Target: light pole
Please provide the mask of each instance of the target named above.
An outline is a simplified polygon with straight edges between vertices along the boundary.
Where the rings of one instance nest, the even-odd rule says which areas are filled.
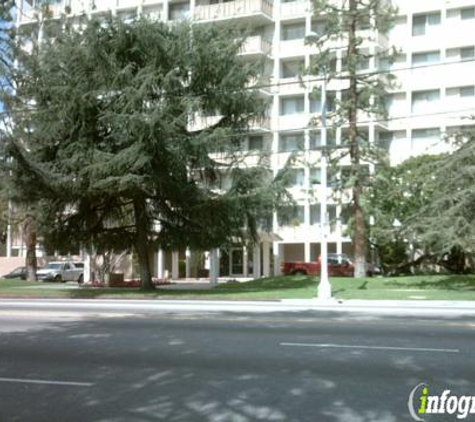
[[[328,226],[327,221],[327,171],[328,163],[326,147],[327,147],[327,135],[326,112],[326,99],[327,95],[326,88],[327,77],[326,64],[323,68],[323,79],[321,97],[321,159],[320,210],[321,236],[321,249],[320,260],[321,264],[320,273],[320,282],[318,286],[318,299],[323,300],[327,300],[331,298],[332,294],[331,289],[331,285],[328,278],[328,256],[327,233]]]
[[[327,148],[327,127],[326,116],[327,108],[326,104],[327,96],[327,64],[323,64],[323,79],[321,95],[321,134],[320,138],[321,148],[321,156],[320,197],[320,224],[321,230],[320,277],[320,282],[317,289],[318,299],[323,300],[331,299],[332,295],[330,282],[328,278],[328,252],[327,237],[328,233],[327,202],[327,169],[328,165]],[[305,40],[309,43],[318,41],[321,36],[315,32],[311,31],[307,36]]]

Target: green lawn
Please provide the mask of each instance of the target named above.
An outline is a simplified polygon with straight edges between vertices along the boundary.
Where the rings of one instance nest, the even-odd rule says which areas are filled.
[[[314,277],[295,276],[262,279],[244,283],[235,283],[223,284],[211,290],[158,290],[151,292],[142,292],[138,289],[118,289],[96,288],[64,289],[65,285],[49,283],[30,283],[25,281],[0,279],[0,297],[8,298],[75,298],[170,299],[230,299],[253,300],[306,299],[315,297],[318,279]],[[462,276],[450,275],[429,275],[425,276],[399,277],[390,278],[386,277],[365,278],[356,280],[351,278],[331,278],[333,294],[337,299],[412,300],[420,299],[435,300],[475,300],[475,275]]]

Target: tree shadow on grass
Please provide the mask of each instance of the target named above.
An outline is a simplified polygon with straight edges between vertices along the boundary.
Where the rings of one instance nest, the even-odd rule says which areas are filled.
[[[155,298],[178,297],[185,298],[192,297],[194,298],[232,295],[250,293],[266,293],[281,290],[304,289],[316,286],[317,282],[314,277],[310,277],[297,275],[295,276],[258,279],[243,283],[232,283],[222,284],[204,289],[175,289],[167,287],[160,287],[151,291],[143,291],[138,288],[82,288],[78,290],[71,290],[67,293],[69,298],[78,298],[91,299],[110,296],[128,298],[135,298],[131,296],[153,299]]]
[[[461,291],[475,291],[475,277],[471,276],[466,276],[454,275],[452,276],[447,276],[442,278],[435,276],[426,276],[426,278],[419,281],[415,281],[408,277],[405,278],[406,281],[395,280],[385,281],[385,285],[387,286],[403,288],[434,289],[440,290]],[[421,276],[415,276],[414,279],[419,279]]]

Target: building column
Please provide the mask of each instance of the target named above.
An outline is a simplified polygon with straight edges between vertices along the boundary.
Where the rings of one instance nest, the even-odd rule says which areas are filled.
[[[177,280],[179,277],[179,252],[177,251],[173,251],[172,254],[172,278],[173,280]]]
[[[253,277],[258,279],[261,275],[261,243],[256,243],[258,244],[254,245],[253,252]]]
[[[274,265],[274,269],[273,274],[276,276],[281,274],[280,268],[281,258],[281,253],[282,245],[277,242],[273,242],[273,249]]]
[[[310,262],[314,260],[312,256],[311,255],[311,245],[310,241],[305,241],[304,244],[304,261],[306,262]]]
[[[191,257],[191,252],[189,248],[186,248],[185,255],[185,278],[188,280],[190,277]]]
[[[92,266],[91,253],[88,252],[90,251],[84,250],[83,255],[84,265],[83,282],[85,283],[89,283],[94,280],[92,280]]]
[[[219,249],[215,248],[209,251],[209,272],[210,284],[215,285],[217,285],[218,281],[219,273],[219,261],[218,250]]]
[[[270,277],[271,272],[270,263],[271,263],[270,258],[270,250],[271,244],[268,242],[263,242],[263,276],[266,277]]]
[[[160,247],[157,252],[157,278],[160,279],[164,279],[165,266],[164,253],[164,252]]]
[[[243,277],[246,277],[246,279],[249,275],[249,259],[247,247],[243,247]]]

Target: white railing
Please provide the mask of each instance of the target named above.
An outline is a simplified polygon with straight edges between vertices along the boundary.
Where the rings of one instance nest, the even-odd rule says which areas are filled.
[[[255,54],[265,54],[267,55],[271,53],[272,45],[270,41],[265,38],[261,36],[251,36],[246,39],[240,50],[240,54],[244,55]]]
[[[230,18],[255,14],[264,14],[272,18],[273,10],[273,4],[267,0],[236,0],[210,5],[197,5],[195,8],[194,18],[198,20],[208,20],[215,19]]]

